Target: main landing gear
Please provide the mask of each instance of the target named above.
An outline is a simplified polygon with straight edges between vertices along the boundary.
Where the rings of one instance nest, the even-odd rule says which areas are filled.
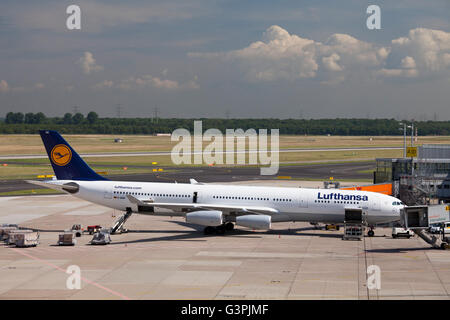
[[[230,222],[223,224],[216,227],[210,226],[205,227],[204,232],[205,235],[209,235],[213,234],[224,235],[226,231],[232,231],[234,228],[234,224]]]

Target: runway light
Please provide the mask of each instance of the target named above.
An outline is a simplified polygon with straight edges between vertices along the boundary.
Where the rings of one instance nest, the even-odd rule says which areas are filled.
[[[157,162],[152,162],[152,165],[157,165]]]
[[[158,171],[163,171],[163,169],[161,168],[159,168]]]
[[[157,172],[157,169],[152,169],[153,172]]]
[[[123,167],[123,170],[127,170],[127,167]]]
[[[5,163],[1,165],[5,167],[9,165]]]

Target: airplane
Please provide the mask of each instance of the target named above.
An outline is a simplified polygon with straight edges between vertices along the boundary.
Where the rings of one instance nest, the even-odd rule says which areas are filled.
[[[234,229],[234,224],[253,229],[269,230],[272,223],[281,222],[300,221],[318,223],[343,224],[347,212],[360,212],[365,224],[370,228],[368,235],[373,237],[375,225],[394,223],[400,220],[400,210],[406,205],[400,200],[391,196],[374,192],[351,190],[294,188],[290,187],[275,187],[202,184],[193,179],[188,183],[136,182],[112,181],[94,172],[58,132],[50,130],[40,130],[39,132],[57,179],[42,181],[26,180],[30,183],[60,190],[79,198],[93,203],[125,212],[116,222],[111,229],[111,233],[122,230],[125,222],[133,213],[146,215],[177,216],[185,217],[187,223],[203,226],[205,234],[223,234]]]

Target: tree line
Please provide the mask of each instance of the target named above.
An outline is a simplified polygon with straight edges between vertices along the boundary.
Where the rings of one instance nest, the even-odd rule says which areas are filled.
[[[63,124],[73,124],[78,125],[83,123],[94,124],[99,118],[96,112],[91,111],[87,115],[86,120],[83,114],[77,112],[74,116],[70,113],[66,113],[63,118],[48,118],[41,112],[35,113],[28,113],[24,114],[20,112],[15,113],[13,112],[8,112],[4,120],[5,124]]]
[[[191,119],[167,118],[100,118],[97,113],[91,111],[85,116],[80,113],[73,114],[67,113],[62,117],[48,117],[41,112],[37,113],[31,113],[11,112],[7,113],[4,119],[0,119],[0,134],[35,134],[40,129],[56,130],[66,134],[145,134],[170,133],[179,128],[184,128],[193,133],[195,120],[201,120],[203,129],[216,128],[225,133],[227,129],[268,129],[270,135],[270,129],[279,129],[279,134],[296,135],[354,135],[369,136],[392,135],[403,135],[403,130],[400,129],[399,121],[394,119],[346,119],[342,118],[332,119],[276,119],[272,118],[262,119],[237,119],[203,118]],[[418,135],[450,135],[450,121],[415,121],[415,126],[418,130]]]

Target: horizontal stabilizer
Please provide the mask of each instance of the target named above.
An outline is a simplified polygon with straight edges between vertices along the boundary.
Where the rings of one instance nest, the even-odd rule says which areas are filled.
[[[56,182],[52,180],[48,181],[24,180],[28,183],[41,186],[44,187],[49,188],[60,191],[65,191],[71,193],[75,193],[79,191],[79,185],[73,182],[63,184],[59,183],[54,183]]]

